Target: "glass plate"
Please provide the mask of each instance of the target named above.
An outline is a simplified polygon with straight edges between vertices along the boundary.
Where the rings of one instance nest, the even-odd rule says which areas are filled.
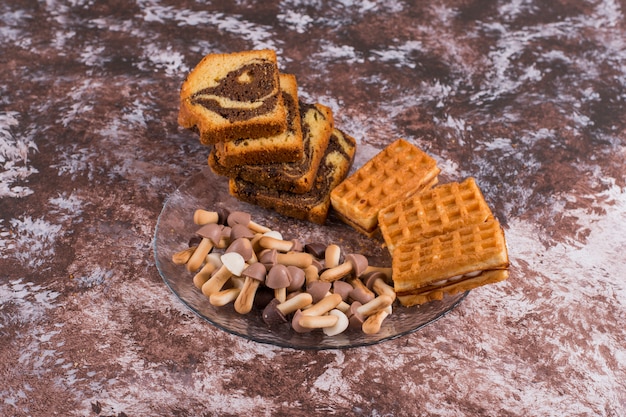
[[[386,318],[379,333],[372,335],[349,329],[340,335],[329,337],[320,330],[302,334],[292,331],[289,323],[270,329],[263,323],[259,309],[244,316],[236,312],[231,304],[223,307],[213,307],[192,281],[194,275],[181,266],[175,265],[171,260],[173,254],[186,248],[197,227],[192,221],[194,209],[201,208],[212,210],[222,207],[231,211],[239,210],[251,213],[254,221],[281,232],[286,239],[296,238],[304,243],[319,242],[326,244],[337,243],[345,253],[361,253],[367,256],[371,265],[390,266],[390,258],[386,249],[382,248],[381,241],[366,238],[334,217],[331,212],[326,224],[322,226],[285,217],[268,210],[239,201],[228,194],[228,179],[214,175],[207,167],[189,179],[167,199],[158,220],[153,244],[157,268],[165,282],[178,298],[190,309],[201,317],[219,328],[231,333],[257,342],[298,349],[323,349],[346,348],[370,345],[402,336],[416,331],[440,318],[453,309],[465,298],[467,292],[419,306],[407,308],[394,303],[393,313]]]

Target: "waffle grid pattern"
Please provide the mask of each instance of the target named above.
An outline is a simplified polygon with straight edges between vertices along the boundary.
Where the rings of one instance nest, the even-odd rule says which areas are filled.
[[[394,281],[400,289],[408,282],[414,288],[430,284],[428,277],[436,277],[440,274],[457,269],[453,274],[474,272],[470,270],[463,270],[470,267],[476,270],[482,270],[501,265],[501,257],[497,254],[506,253],[503,232],[497,220],[491,220],[486,222],[460,228],[444,235],[440,235],[424,240],[406,240],[394,250],[393,263],[393,271]]]
[[[378,219],[382,234],[391,252],[404,239],[421,237],[425,238],[445,233],[463,226],[488,220],[493,218],[491,211],[474,179],[469,178],[460,183],[449,183],[438,186],[431,190],[420,193],[381,210]]]
[[[342,214],[367,228],[376,223],[378,212],[384,207],[392,203],[397,198],[406,197],[407,193],[413,193],[435,176],[439,171],[436,165],[436,161],[418,148],[403,140],[398,140],[378,154],[337,187],[333,192],[333,205]],[[362,223],[356,219],[363,219]]]

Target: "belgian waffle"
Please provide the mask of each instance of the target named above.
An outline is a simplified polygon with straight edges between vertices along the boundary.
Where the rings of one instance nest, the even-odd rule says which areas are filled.
[[[219,164],[214,152],[209,153],[208,163],[212,170],[217,174],[239,179],[262,186],[299,194],[309,192],[313,186],[320,162],[328,145],[330,136],[334,126],[333,114],[331,109],[318,103],[313,105],[300,102],[300,111],[303,136],[304,153],[302,158],[295,162],[291,162],[257,165],[244,165],[227,168]]]
[[[287,127],[286,114],[279,83],[279,74],[275,52],[271,50],[260,50],[256,51],[246,51],[227,54],[207,54],[188,75],[180,90],[180,107],[178,121],[181,126],[198,131],[201,143],[208,145],[223,141],[233,140],[244,137],[249,138],[268,137],[285,131]]]
[[[403,200],[419,191],[429,188],[437,182],[437,177],[440,171],[434,159],[410,143],[402,139],[398,139],[384,149],[361,167],[332,191],[331,196],[331,202],[333,207],[343,221],[351,225],[359,231],[371,237],[376,233],[378,222],[378,212],[385,207],[399,200]]]
[[[408,306],[442,298],[444,294],[453,294],[507,279],[509,262],[504,233],[498,221],[492,218],[486,222],[462,227],[445,234],[426,239],[416,237],[405,240],[394,250],[392,258],[392,269],[394,288],[401,303]]]
[[[414,195],[407,199],[393,204],[379,211],[378,220],[380,229],[389,251],[392,253],[395,248],[402,240],[412,237],[428,238],[439,234],[443,234],[463,226],[486,221],[494,217],[490,209],[474,179],[470,177],[460,183],[454,182],[439,185],[431,189]]]
[[[214,148],[215,156],[221,165],[228,169],[236,165],[264,164],[286,162],[294,162],[301,159],[304,152],[296,78],[293,74],[280,74],[280,86],[287,113],[287,130],[277,135],[258,139],[242,138],[231,141],[216,143]]]
[[[355,139],[337,129],[334,129],[321,162],[312,188],[309,192],[302,194],[297,194],[262,186],[239,179],[229,179],[229,192],[240,200],[271,209],[288,216],[321,224],[326,220],[330,205],[330,191],[345,178],[351,166],[356,149]]]

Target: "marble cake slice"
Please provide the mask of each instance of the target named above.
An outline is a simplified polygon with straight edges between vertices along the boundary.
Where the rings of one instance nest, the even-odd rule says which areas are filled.
[[[225,167],[219,163],[213,150],[208,157],[208,163],[214,173],[250,182],[259,185],[299,194],[306,193],[312,188],[320,162],[328,145],[330,136],[334,126],[333,114],[331,109],[321,104],[307,104],[299,102],[304,150],[303,158],[295,162],[255,165],[242,165],[229,168]]]
[[[287,216],[320,224],[324,223],[327,217],[330,206],[330,191],[345,178],[352,164],[356,149],[356,141],[350,136],[335,128],[331,135],[330,140],[322,159],[312,188],[309,192],[302,194],[297,194],[262,186],[239,179],[229,179],[229,190],[231,194],[240,200],[274,210]]]
[[[275,52],[271,50],[259,50],[222,54],[207,54],[187,76],[181,88],[178,121],[181,126],[197,131],[200,135],[200,142],[206,145],[233,140],[244,137],[249,138],[267,137],[279,134],[287,129],[287,117],[280,87],[278,66]]]
[[[287,130],[277,135],[260,138],[242,138],[231,141],[217,143],[214,147],[215,157],[224,168],[231,168],[237,165],[264,164],[286,162],[294,162],[302,159],[304,151],[296,77],[291,74],[280,74],[280,85],[284,102],[287,112]]]

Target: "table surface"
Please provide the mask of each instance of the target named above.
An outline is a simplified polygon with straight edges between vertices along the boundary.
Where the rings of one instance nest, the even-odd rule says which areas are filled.
[[[624,252],[626,248],[625,140],[626,136],[626,3],[611,1],[454,1],[418,2],[386,1],[236,1],[227,6],[190,1],[161,0],[117,1],[0,2],[0,397],[1,416],[279,415],[434,416],[619,416],[626,410],[626,293]],[[178,92],[185,76],[205,54],[263,48],[276,49],[281,71],[296,74],[301,99],[331,106],[337,126],[358,140],[355,169],[393,139],[404,137],[436,158],[446,180],[475,177],[506,232],[512,271],[508,281],[474,290],[449,315],[415,333],[373,346],[342,350],[300,351],[252,342],[217,329],[188,310],[165,285],[155,265],[152,244],[157,218],[168,196],[205,166],[209,149],[200,145],[197,135],[177,126]]]

